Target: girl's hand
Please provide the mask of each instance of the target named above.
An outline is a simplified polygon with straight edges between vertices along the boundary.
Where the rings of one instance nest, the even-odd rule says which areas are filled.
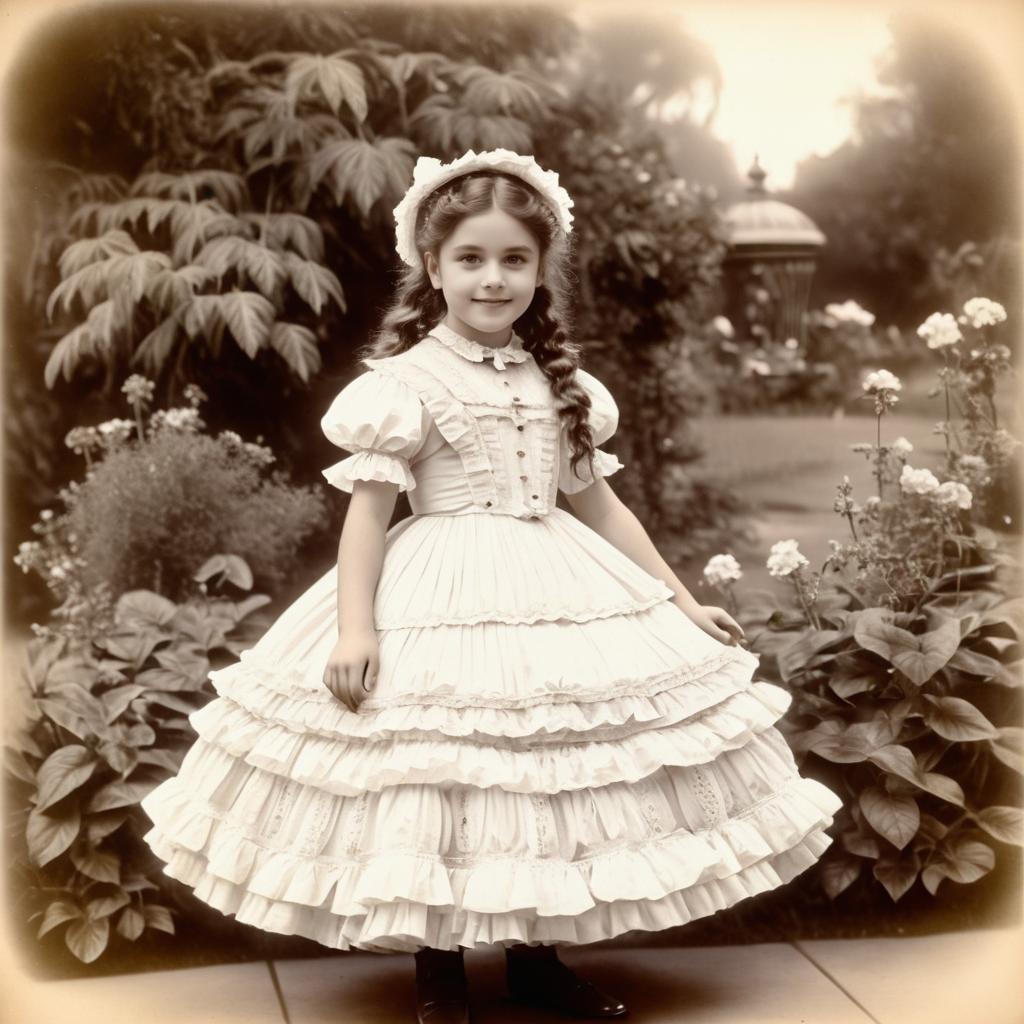
[[[718,606],[700,606],[695,611],[688,613],[690,618],[707,633],[721,642],[732,645],[737,644],[746,638],[742,628],[728,612]]]
[[[329,655],[324,671],[323,682],[327,689],[354,713],[375,684],[379,668],[379,649],[376,633],[372,630],[345,631],[339,638]]]

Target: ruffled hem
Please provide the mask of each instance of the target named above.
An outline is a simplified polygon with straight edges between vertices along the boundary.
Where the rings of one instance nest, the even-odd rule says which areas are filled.
[[[273,721],[297,731],[317,730],[332,736],[384,739],[396,733],[420,731],[454,737],[537,737],[542,743],[555,738],[634,723],[638,726],[658,720],[669,725],[706,710],[739,693],[751,691],[775,701],[777,697],[764,688],[774,684],[751,682],[756,660],[740,648],[732,648],[702,664],[640,680],[626,680],[600,690],[570,687],[512,700],[490,702],[484,697],[448,701],[450,694],[426,691],[389,691],[386,696],[368,696],[353,713],[321,684],[310,690],[305,671],[280,672],[273,664],[250,656],[209,675],[217,693],[259,717]]]
[[[588,944],[636,930],[661,931],[719,911],[741,900],[778,887],[813,865],[833,841],[822,829],[812,830],[792,848],[756,861],[725,877],[712,877],[658,897],[597,903],[578,913],[544,915],[535,908],[498,911],[480,911],[452,905],[429,906],[419,902],[373,896],[374,886],[367,880],[364,910],[348,916],[335,912],[325,896],[322,905],[315,906],[258,894],[211,872],[205,858],[166,841],[155,828],[144,836],[165,863],[164,873],[192,887],[197,898],[244,923],[272,932],[302,935],[328,947],[340,949],[358,948],[378,952],[413,952],[426,945],[441,949],[473,948],[518,942]],[[386,894],[393,885],[393,876],[381,876],[376,884]],[[308,876],[294,885],[311,885]],[[441,881],[438,875],[428,872],[426,877]],[[307,891],[316,895],[315,881]]]
[[[754,750],[768,749],[785,741],[773,727],[792,697],[780,689],[781,698],[773,705],[750,700],[741,715],[724,712],[709,715],[706,721],[691,719],[664,728],[650,729],[619,739],[533,745],[529,743],[469,743],[466,739],[402,737],[376,743],[354,738],[327,738],[299,733],[259,719],[237,706],[224,711],[211,704],[188,716],[199,737],[187,756],[206,765],[206,770],[226,772],[236,758],[270,773],[338,795],[352,795],[407,783],[428,782],[502,788],[512,792],[550,793],[638,780],[663,766],[684,766],[710,763],[722,753],[749,745]]]
[[[594,483],[597,478],[607,477],[625,467],[614,453],[609,453],[595,447],[594,454],[594,474],[590,476],[590,467],[586,460],[582,460],[577,466],[575,472],[570,468],[571,464],[567,456],[560,470],[558,487],[563,493],[570,494],[577,493]],[[576,474],[582,474],[583,480]]]
[[[738,716],[750,723],[760,719],[766,709],[774,721],[788,709],[792,696],[778,686],[762,681],[751,682],[749,670],[737,675],[735,662],[694,682],[660,682],[657,687],[672,687],[650,695],[630,694],[603,702],[536,704],[523,709],[476,707],[451,708],[441,704],[423,703],[419,693],[408,703],[390,703],[353,713],[325,689],[309,696],[266,688],[257,676],[218,676],[215,684],[220,696],[193,714],[205,729],[220,733],[247,724],[238,718],[240,711],[262,722],[267,729],[282,728],[295,733],[332,739],[379,742],[413,736],[417,739],[461,738],[473,743],[490,743],[495,739],[529,739],[529,744],[623,739],[650,727],[653,721],[661,728],[687,721],[709,723],[710,716]]]
[[[175,790],[145,805],[156,827],[145,837],[160,858],[171,861],[179,847],[192,855],[178,860],[268,899],[328,909],[334,914],[354,917],[377,903],[407,902],[432,907],[454,907],[491,914],[530,909],[543,917],[581,914],[600,903],[660,899],[670,893],[708,881],[732,876],[754,863],[787,851],[816,829],[827,827],[839,803],[831,792],[813,781],[796,777],[785,788],[735,817],[702,831],[683,830],[606,850],[571,861],[520,857],[443,857],[410,850],[373,851],[344,860],[303,856],[288,849],[272,849],[255,842],[241,830],[193,806],[191,796]]]
[[[350,493],[354,491],[354,481],[359,480],[390,482],[398,485],[400,492],[414,490],[416,482],[408,461],[402,456],[376,450],[367,449],[358,452],[323,470],[322,474],[329,484],[337,488]]]

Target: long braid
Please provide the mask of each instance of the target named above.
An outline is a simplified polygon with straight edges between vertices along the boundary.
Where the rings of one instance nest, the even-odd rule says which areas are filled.
[[[574,473],[580,460],[587,458],[593,475],[594,442],[589,422],[591,398],[575,376],[580,363],[580,347],[570,338],[570,320],[567,308],[568,280],[568,243],[552,210],[532,187],[516,177],[484,170],[465,175],[439,188],[421,204],[417,217],[416,243],[419,253],[436,252],[462,219],[497,206],[523,222],[540,243],[543,275],[530,306],[513,327],[547,378],[566,427],[567,440],[572,453],[570,468]],[[442,292],[434,288],[422,264],[404,270],[396,295],[372,341],[357,353],[361,359],[389,357],[410,349],[443,319],[447,311]]]

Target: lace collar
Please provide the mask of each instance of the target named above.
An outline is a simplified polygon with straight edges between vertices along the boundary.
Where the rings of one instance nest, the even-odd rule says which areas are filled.
[[[504,370],[506,363],[519,363],[525,361],[528,356],[521,339],[513,332],[509,342],[501,348],[493,348],[464,337],[443,323],[440,323],[430,331],[430,335],[470,361],[481,362],[489,358],[493,358],[495,370]]]

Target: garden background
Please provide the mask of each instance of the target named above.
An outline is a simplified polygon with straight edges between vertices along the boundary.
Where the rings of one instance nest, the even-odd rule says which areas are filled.
[[[345,502],[318,475],[336,456],[317,425],[332,396],[358,371],[351,356],[372,330],[397,273],[390,214],[421,152],[450,160],[468,148],[516,148],[557,170],[575,202],[576,330],[587,366],[610,385],[623,413],[613,447],[627,467],[613,482],[692,591],[738,615],[769,677],[795,694],[785,725],[802,767],[847,798],[826,859],[788,888],[650,941],[735,943],[784,936],[897,933],[1014,921],[1020,894],[1020,476],[1015,373],[1020,325],[1020,121],[1009,84],[953,18],[894,13],[879,79],[887,88],[855,97],[852,137],[829,154],[802,160],[790,188],[765,192],[714,133],[715,98],[727,86],[712,48],[665,8],[625,19],[612,10],[461,5],[241,7],[107,4],[67,10],[41,23],[10,60],[5,83],[5,634],[7,923],[36,969],[56,976],[269,955],[315,955],[315,944],[247,930],[207,909],[164,876],[140,839],[148,825],[137,801],[178,765],[191,735],[186,716],[214,695],[206,673],[230,661],[333,560]],[[795,332],[778,332],[783,295],[770,258],[737,261],[737,231],[757,225],[766,203],[785,203],[788,228],[811,222],[825,235]]]

